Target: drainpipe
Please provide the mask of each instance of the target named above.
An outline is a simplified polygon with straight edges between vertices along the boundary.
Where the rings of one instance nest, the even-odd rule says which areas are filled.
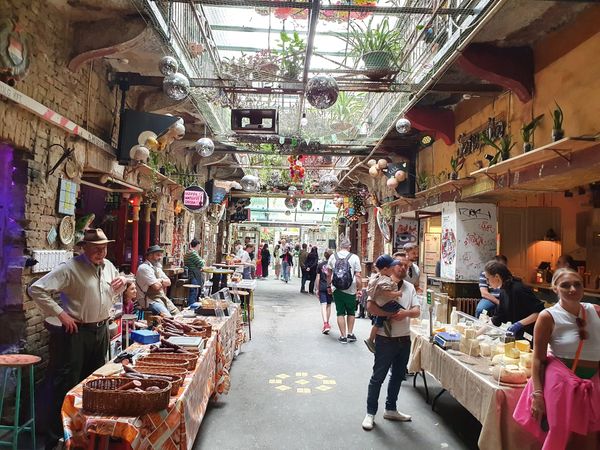
[[[137,196],[133,198],[132,208],[133,207],[132,237],[132,254],[131,269],[131,273],[136,273],[138,265],[139,245],[139,222],[140,202],[140,198],[141,197]]]

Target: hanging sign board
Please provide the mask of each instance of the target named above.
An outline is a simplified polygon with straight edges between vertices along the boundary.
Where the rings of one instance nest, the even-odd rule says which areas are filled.
[[[207,207],[209,202],[207,193],[204,189],[198,186],[188,186],[184,191],[182,195],[183,204],[185,208],[191,212],[195,213],[200,212]]]

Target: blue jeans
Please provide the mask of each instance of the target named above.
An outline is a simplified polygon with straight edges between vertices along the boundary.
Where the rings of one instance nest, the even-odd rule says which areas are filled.
[[[483,311],[484,309],[488,311],[488,316],[491,317],[493,316],[497,305],[495,304],[491,301],[487,299],[482,298],[478,303],[476,308],[475,317],[478,318]]]
[[[380,308],[386,312],[395,313],[404,308],[396,301],[389,301],[389,302],[380,307]],[[379,327],[383,327],[385,320],[391,320],[387,317],[383,316],[374,316],[372,321],[374,326]]]
[[[164,314],[168,316],[168,317],[172,317],[172,315],[169,311],[168,309],[162,301],[153,301],[148,304],[150,309],[154,314],[159,315]]]
[[[203,286],[204,284],[203,278],[202,274],[199,269],[188,269],[189,277],[189,283],[192,284]],[[202,293],[203,288],[193,288],[189,291],[187,303],[189,305],[196,302],[200,293]]]
[[[393,338],[388,338],[377,335],[375,342],[375,353],[373,371],[368,387],[367,406],[367,413],[375,415],[378,408],[378,400],[382,384],[391,366],[391,371],[388,383],[387,394],[385,409],[392,411],[397,409],[396,404],[401,384],[405,377],[411,346],[410,339],[399,341]]]
[[[289,281],[290,277],[290,267],[291,267],[288,262],[284,261],[282,263],[282,276],[284,281]]]

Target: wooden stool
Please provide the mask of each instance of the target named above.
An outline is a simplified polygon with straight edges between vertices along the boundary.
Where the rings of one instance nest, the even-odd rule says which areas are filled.
[[[8,354],[6,355],[0,355],[0,366],[5,368],[2,396],[0,399],[0,418],[2,416],[6,387],[8,380],[9,369],[14,369],[16,373],[16,399],[14,421],[14,425],[0,425],[0,432],[7,431],[12,433],[12,441],[0,441],[0,445],[12,446],[12,450],[17,450],[19,433],[23,431],[30,431],[32,438],[32,448],[36,450],[35,411],[34,391],[35,387],[34,374],[34,365],[40,362],[41,358],[37,356],[24,354]],[[31,418],[23,424],[19,425],[20,409],[22,369],[29,367],[30,400]]]

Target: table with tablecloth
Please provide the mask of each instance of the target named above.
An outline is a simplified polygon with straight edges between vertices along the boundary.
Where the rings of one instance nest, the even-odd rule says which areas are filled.
[[[75,387],[67,394],[63,403],[62,412],[63,423],[67,439],[66,443],[68,448],[88,447],[89,432],[98,435],[107,435],[121,439],[130,445],[133,450],[142,449],[170,450],[191,449],[207,407],[209,401],[215,390],[217,335],[213,334],[207,341],[194,371],[188,373],[177,396],[172,396],[167,409],[137,417],[99,416],[85,413],[82,409],[82,392],[84,383],[95,376],[91,376]]]
[[[416,373],[424,371],[431,375],[483,425],[478,442],[480,450],[517,450],[537,449],[542,446],[513,420],[512,415],[523,388],[502,386],[492,377],[489,368],[489,360],[453,354],[429,342],[428,338],[422,335],[419,328],[411,328],[412,343],[411,356],[407,371]]]

